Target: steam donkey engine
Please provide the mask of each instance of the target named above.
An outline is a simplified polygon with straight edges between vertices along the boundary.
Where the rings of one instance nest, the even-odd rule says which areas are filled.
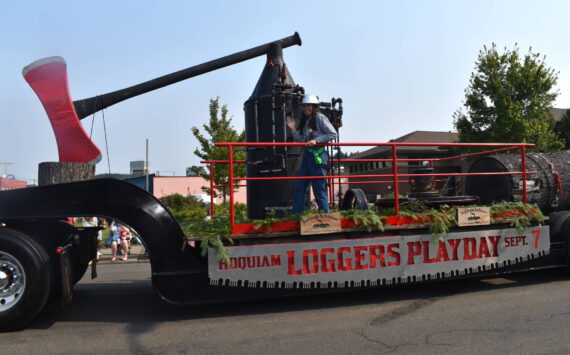
[[[287,142],[290,133],[285,122],[286,115],[290,114],[297,119],[300,114],[300,100],[305,90],[295,83],[283,59],[283,49],[295,45],[301,45],[301,39],[298,33],[288,37],[204,63],[120,90],[82,100],[72,101],[69,95],[65,61],[60,57],[45,58],[34,62],[24,68],[23,75],[42,102],[55,132],[61,162],[80,162],[96,164],[101,158],[100,151],[90,139],[79,122],[84,118],[94,113],[124,100],[215,70],[266,54],[267,62],[250,98],[244,103],[246,142]],[[278,177],[295,176],[300,161],[301,147],[275,147],[267,149],[256,147],[247,151],[247,176],[252,177]],[[248,214],[250,218],[262,218],[267,211],[289,209],[292,204],[292,180],[273,180],[269,181],[247,181]],[[333,99],[331,103],[321,102],[321,110],[331,121],[336,129],[342,126],[342,99]]]
[[[245,116],[246,142],[287,142],[291,134],[285,122],[288,115],[293,116],[297,121],[300,116],[300,102],[304,92],[304,87],[296,85],[283,60],[282,48],[277,42],[270,45],[267,63],[251,96],[244,104]],[[295,176],[301,161],[302,147],[248,147],[247,154],[247,177],[276,177]],[[253,218],[263,218],[266,212],[273,210],[286,210],[291,208],[294,180],[247,180],[248,217]],[[329,119],[337,131],[342,125],[342,99],[334,99],[331,103],[321,102],[320,109]]]

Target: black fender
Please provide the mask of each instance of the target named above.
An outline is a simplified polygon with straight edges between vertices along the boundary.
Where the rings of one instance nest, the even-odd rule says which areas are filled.
[[[186,240],[179,224],[169,211],[154,196],[132,184],[114,179],[96,179],[84,181],[6,191],[0,192],[0,221],[35,219],[98,216],[116,219],[137,231],[147,249],[152,269],[153,275],[185,273],[202,273],[207,271],[206,261],[200,257],[197,248],[183,248]]]
[[[173,304],[194,304],[241,300],[279,297],[315,293],[329,292],[331,291],[295,289],[290,290],[214,287],[210,286],[208,275],[207,260],[199,255],[199,248],[182,248],[186,240],[179,224],[166,208],[153,196],[132,184],[112,179],[97,179],[85,181],[0,192],[0,222],[22,225],[26,223],[38,223],[33,220],[96,216],[115,218],[138,232],[148,252],[152,270],[153,287],[160,297]]]
[[[60,219],[70,217],[100,216],[116,219],[137,231],[147,249],[151,265],[153,286],[158,295],[164,300],[174,304],[196,304],[248,299],[269,298],[312,293],[316,291],[301,290],[261,289],[214,287],[210,286],[208,277],[207,260],[199,255],[199,248],[183,247],[186,239],[178,223],[168,210],[152,195],[130,183],[112,179],[96,179],[84,181],[0,192],[0,222],[21,224],[32,223],[34,219]]]

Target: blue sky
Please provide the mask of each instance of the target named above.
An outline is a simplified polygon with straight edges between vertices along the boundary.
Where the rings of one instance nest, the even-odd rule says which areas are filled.
[[[559,72],[557,107],[570,108],[570,52],[567,22],[570,2],[561,1],[243,1],[51,1],[3,2],[0,6],[1,57],[0,61],[0,162],[11,162],[7,172],[21,179],[36,179],[38,162],[58,160],[57,147],[49,121],[39,101],[22,77],[21,68],[39,58],[60,55],[67,61],[71,96],[76,100],[119,89],[197,64],[300,32],[304,45],[285,49],[284,58],[295,81],[322,98],[343,97],[345,110],[341,140],[347,142],[382,142],[416,130],[453,130],[452,113],[460,107],[479,50],[495,41],[499,48],[513,48],[516,42],[523,53],[530,48],[546,56],[546,64]],[[150,139],[150,170],[183,175],[186,167],[199,162],[192,152],[197,144],[189,129],[207,122],[209,99],[218,96],[227,105],[237,128],[243,128],[243,104],[252,92],[265,62],[265,58],[258,58],[167,87],[118,104],[105,110],[111,171],[128,172],[130,160],[144,159],[145,139]],[[106,153],[102,119],[100,113],[95,117],[93,141]],[[96,168],[98,173],[107,173],[107,156]],[[84,128],[91,130],[91,119],[83,119]]]

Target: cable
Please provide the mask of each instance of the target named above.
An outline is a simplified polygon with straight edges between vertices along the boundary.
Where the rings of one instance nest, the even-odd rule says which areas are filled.
[[[106,124],[105,120],[104,109],[101,110],[102,113],[103,123],[105,140],[106,150],[108,165],[108,170],[109,174],[111,174],[110,159],[108,144],[108,141],[106,129]]]
[[[92,140],[92,135],[94,127],[94,123],[96,114],[96,110],[95,109],[99,96],[97,96],[94,103],[94,107],[92,119],[90,132],[89,139]],[[91,150],[91,145],[89,145],[87,150],[86,153],[85,161],[86,160],[89,158],[90,148]]]
[[[91,141],[92,138],[92,135],[94,127],[94,123],[96,114],[95,111],[92,116],[92,120],[91,125],[90,133],[89,137]]]

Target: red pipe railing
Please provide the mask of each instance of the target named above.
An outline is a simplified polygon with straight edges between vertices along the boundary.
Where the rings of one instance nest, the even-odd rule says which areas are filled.
[[[522,175],[523,189],[523,202],[528,203],[526,180],[528,175],[536,172],[526,172],[526,147],[533,147],[535,144],[517,143],[404,143],[400,142],[386,143],[339,143],[319,144],[319,146],[387,146],[391,148],[392,157],[387,159],[330,159],[334,162],[391,162],[392,174],[338,175],[333,175],[331,170],[327,176],[277,177],[234,177],[233,166],[237,163],[246,163],[246,160],[233,160],[233,147],[250,147],[255,146],[268,147],[291,146],[305,146],[305,143],[263,142],[256,143],[250,142],[232,142],[228,143],[216,143],[215,146],[228,147],[228,160],[200,161],[210,164],[210,191],[211,199],[210,214],[214,216],[214,188],[229,187],[230,200],[230,219],[232,234],[235,230],[234,186],[246,186],[235,183],[239,181],[272,180],[323,179],[330,179],[332,183],[328,192],[330,201],[334,200],[332,184],[335,184],[334,179],[340,179],[336,184],[351,184],[350,180],[346,182],[339,181],[344,178],[391,178],[391,180],[365,181],[353,181],[353,183],[394,183],[394,206],[396,215],[399,215],[399,184],[408,182],[412,180],[400,180],[401,177],[418,177],[483,176],[506,175]],[[398,162],[429,162],[429,166],[433,168],[435,162],[439,162],[504,152],[513,150],[519,150],[521,154],[521,172],[468,173],[441,173],[421,174],[399,173],[398,168]],[[421,147],[433,146],[444,147],[503,147],[486,151],[439,158],[407,158],[397,159],[397,147],[408,147],[412,146]],[[229,164],[229,172],[228,185],[213,185],[215,164]]]
[[[234,229],[235,221],[235,217],[234,194],[234,188],[233,165],[233,145],[229,145],[228,148],[229,173],[230,199],[230,216],[231,232],[233,235]]]
[[[214,191],[214,170],[215,164],[214,162],[210,162],[210,216],[214,216],[215,211],[214,206],[214,200],[215,196]]]
[[[399,216],[399,183],[397,183],[399,179],[398,174],[398,169],[397,162],[398,164],[397,155],[397,150],[395,145],[392,145],[392,160],[393,160],[392,164],[394,187],[394,200],[395,214]]]
[[[526,169],[526,160],[525,147],[524,145],[520,147],[521,153],[521,168],[522,172],[523,192],[523,202],[527,204],[527,186],[526,182],[527,182],[526,178],[527,174]]]
[[[284,177],[253,177],[233,178],[234,181],[265,180],[285,180],[308,179],[317,179],[348,178],[359,178],[382,177],[393,177],[393,174],[371,174],[369,175],[337,175],[315,176],[306,176]],[[400,173],[396,176],[401,177],[415,177],[438,176],[475,176],[498,175],[523,175],[523,172],[496,172],[494,173],[443,173],[421,174],[406,174]],[[525,174],[534,173],[536,172],[528,172]]]

